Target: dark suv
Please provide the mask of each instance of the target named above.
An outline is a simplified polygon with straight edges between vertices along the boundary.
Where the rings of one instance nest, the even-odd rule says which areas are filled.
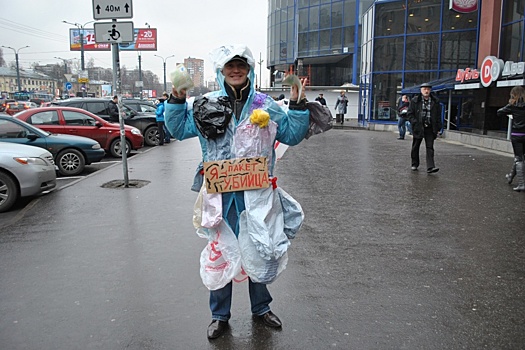
[[[156,109],[156,107],[154,103],[148,100],[139,99],[125,98],[121,100],[124,104],[136,111],[141,112],[151,113],[155,113]]]
[[[155,113],[138,112],[124,103],[122,107],[125,114],[124,123],[139,129],[144,137],[144,143],[148,146],[154,146],[158,144],[158,131]],[[72,98],[51,103],[55,105],[75,107],[86,110],[106,120],[109,120],[109,105],[110,99],[102,98]]]

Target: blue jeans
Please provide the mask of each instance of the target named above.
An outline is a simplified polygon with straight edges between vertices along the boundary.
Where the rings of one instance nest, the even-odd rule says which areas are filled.
[[[212,320],[228,321],[231,317],[230,308],[231,310],[232,288],[233,281],[231,282],[224,287],[218,290],[210,291],[210,307],[212,314]],[[260,316],[270,311],[269,303],[273,300],[267,288],[267,284],[256,283],[252,282],[250,278],[248,281],[249,285],[249,293],[251,305],[251,310],[252,314]]]

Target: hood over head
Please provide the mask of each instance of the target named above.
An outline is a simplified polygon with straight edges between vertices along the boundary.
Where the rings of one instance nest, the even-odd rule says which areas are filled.
[[[213,63],[216,72],[217,80],[222,89],[224,89],[225,79],[221,71],[226,63],[232,60],[240,60],[247,63],[250,68],[248,75],[248,79],[250,80],[251,84],[250,90],[254,90],[255,76],[254,70],[255,62],[251,50],[245,45],[236,44],[232,45],[225,45],[213,50],[210,54],[210,57]]]

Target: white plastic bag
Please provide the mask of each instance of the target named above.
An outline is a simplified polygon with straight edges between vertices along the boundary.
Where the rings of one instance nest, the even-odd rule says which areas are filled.
[[[202,193],[202,219],[201,223],[202,227],[211,228],[216,227],[222,220],[222,193],[207,193],[205,186],[203,186]]]
[[[242,260],[242,265],[244,270],[253,282],[269,284],[276,280],[279,275],[286,267],[288,260],[288,256],[286,252],[278,258],[265,259],[261,256],[247,230],[246,225],[246,210],[241,213],[239,220],[240,230],[238,239]]]
[[[282,206],[278,193],[271,187],[261,189],[244,191],[245,207],[245,217],[246,229],[256,248],[262,258],[267,260],[276,259],[283,255],[287,250],[290,243],[284,231],[284,220]]]
[[[215,230],[214,239],[209,241],[201,253],[200,260],[200,274],[204,285],[210,290],[216,290],[222,288],[230,282],[235,277],[241,273],[241,257],[238,242],[233,232],[225,222],[221,221],[220,225]]]
[[[270,120],[268,125],[266,127],[262,128],[257,125],[251,124],[250,119],[247,118],[237,126],[235,133],[233,149],[235,149],[235,157],[239,158],[246,157],[267,157],[268,160],[268,164],[272,164],[272,157],[274,146],[274,142],[277,131],[277,124],[273,121]]]
[[[304,220],[304,213],[300,204],[290,195],[280,187],[277,187],[276,190],[279,196],[282,207],[283,212],[284,228],[284,232],[289,239],[293,239],[301,227]]]

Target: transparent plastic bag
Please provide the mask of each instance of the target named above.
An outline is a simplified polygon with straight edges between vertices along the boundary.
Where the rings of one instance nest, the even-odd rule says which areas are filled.
[[[282,206],[280,199],[276,191],[271,187],[262,189],[244,191],[245,207],[246,229],[250,236],[257,250],[263,259],[277,259],[286,252],[290,243],[284,232],[284,220]]]
[[[235,157],[239,158],[248,157],[267,157],[268,161],[268,164],[272,164],[272,158],[274,143],[277,131],[277,124],[273,121],[270,120],[268,125],[266,127],[262,128],[250,122],[249,118],[247,118],[236,128],[234,140]]]
[[[240,230],[238,238],[239,246],[241,255],[242,265],[244,270],[253,282],[269,284],[276,280],[281,273],[286,268],[288,260],[288,254],[285,252],[277,258],[273,257],[266,259],[262,257],[255,244],[250,234],[247,229],[247,225],[246,210],[241,213],[239,220]]]
[[[210,290],[216,290],[222,288],[236,277],[241,274],[241,258],[239,244],[233,232],[223,220],[215,231],[215,233],[201,253],[200,260],[200,274],[204,285]]]
[[[279,196],[280,201],[282,206],[283,213],[284,227],[284,232],[289,239],[293,239],[301,227],[304,220],[304,213],[300,204],[296,200],[280,187],[277,187],[276,190]]]
[[[222,193],[207,193],[205,185],[202,188],[202,217],[201,226],[207,228],[213,228],[217,226],[222,220]]]

